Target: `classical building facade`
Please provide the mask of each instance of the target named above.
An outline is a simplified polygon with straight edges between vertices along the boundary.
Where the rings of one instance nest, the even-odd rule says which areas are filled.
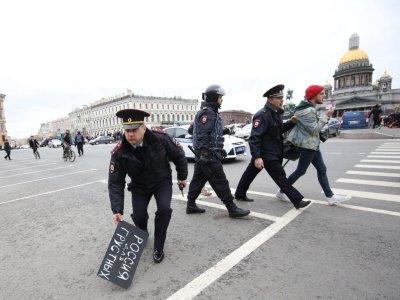
[[[334,87],[327,82],[324,85],[327,97],[325,100],[325,107],[335,106],[335,117],[340,117],[344,111],[360,111],[369,110],[377,104],[381,104],[383,112],[387,115],[396,108],[400,106],[400,89],[392,89],[392,77],[386,72],[373,84],[373,75],[374,69],[369,60],[368,54],[363,50],[359,49],[360,39],[357,34],[352,34],[349,40],[349,49],[340,60],[338,67],[333,76],[334,80]]]
[[[192,122],[198,108],[198,99],[185,99],[178,97],[171,98],[135,95],[129,89],[126,94],[122,94],[111,98],[104,98],[88,105],[76,109],[69,114],[65,126],[60,129],[64,132],[68,127],[74,135],[79,130],[84,136],[94,136],[112,134],[118,131],[122,132],[121,120],[116,117],[116,112],[122,109],[137,109],[144,110],[150,113],[150,117],[145,120],[146,124],[154,126],[169,124],[180,121]],[[53,124],[47,124],[53,122],[42,124],[41,129],[42,136],[46,130],[48,135],[55,135],[57,128],[61,128]]]
[[[222,111],[221,110],[220,115],[223,120],[224,124],[227,125],[235,123],[250,123],[252,119],[252,113],[244,111],[245,110],[228,110],[226,111]]]
[[[4,100],[6,95],[0,93],[0,147],[1,149],[4,144],[4,141],[7,139],[7,135],[6,122],[4,110]]]

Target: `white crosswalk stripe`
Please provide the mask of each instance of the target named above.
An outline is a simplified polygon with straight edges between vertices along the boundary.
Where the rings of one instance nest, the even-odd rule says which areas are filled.
[[[400,158],[400,156],[396,156],[384,155],[369,155],[366,157],[375,158],[392,158],[396,159]]]
[[[373,162],[384,163],[388,163],[392,164],[393,163],[400,164],[400,161],[394,160],[376,160],[362,159],[361,162]]]
[[[366,168],[383,169],[387,169],[400,170],[400,166],[393,166],[377,165],[355,165],[355,167],[360,168]]]
[[[390,177],[396,177],[400,178],[400,174],[398,173],[379,172],[375,172],[361,171],[347,171],[346,174],[355,175],[373,176]]]
[[[395,187],[400,188],[400,183],[396,182],[382,181],[368,180],[358,179],[344,178],[340,178],[336,180],[336,182],[347,183],[351,183],[363,185],[381,186],[384,187]]]
[[[332,190],[335,194],[348,195],[353,196],[359,198],[373,199],[374,200],[387,201],[400,203],[400,197],[399,195],[391,194],[387,194],[371,192],[360,191],[356,190],[342,189],[332,188]]]
[[[384,151],[386,152],[371,152],[371,154],[377,154],[381,155],[383,154],[387,155],[385,154],[394,155],[399,155],[400,153],[400,152],[390,152]]]

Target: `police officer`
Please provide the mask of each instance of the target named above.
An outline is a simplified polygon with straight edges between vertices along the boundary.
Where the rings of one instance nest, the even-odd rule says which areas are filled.
[[[288,129],[293,128],[295,119],[293,119],[283,124],[282,117],[283,111],[282,107],[283,103],[283,93],[284,85],[280,84],[268,90],[262,97],[267,97],[267,102],[262,110],[258,111],[253,118],[253,126],[249,140],[249,144],[254,168],[249,166],[246,170],[241,179],[242,187],[248,188],[251,182],[255,177],[264,167],[274,181],[288,197],[297,210],[310,204],[310,201],[303,201],[303,196],[289,183],[282,165],[283,157],[283,138],[282,133]]]
[[[223,122],[218,112],[223,100],[225,93],[222,87],[218,85],[211,85],[206,90],[202,97],[204,101],[202,102],[200,110],[196,114],[193,126],[193,145],[196,157],[196,162],[194,168],[194,173],[189,187],[187,207],[186,210],[187,214],[204,213],[204,209],[200,208],[196,205],[195,201],[201,192],[206,182],[208,181],[218,196],[226,206],[230,217],[235,218],[243,217],[249,214],[251,211],[238,208],[235,204],[222,165],[221,160],[227,155],[223,148],[224,139],[223,134]]]
[[[135,225],[143,230],[147,231],[148,217],[147,209],[150,199],[154,196],[157,206],[155,217],[154,248],[153,257],[154,263],[160,263],[164,257],[164,245],[172,211],[171,207],[172,187],[172,173],[169,161],[173,161],[176,166],[178,185],[185,187],[188,173],[186,157],[179,143],[172,139],[163,132],[148,130],[144,123],[144,118],[150,116],[147,112],[134,109],[125,109],[116,113],[117,117],[121,118],[125,131],[121,143],[117,144],[112,153],[109,169],[109,176],[108,187],[114,223],[118,224],[122,219],[124,211],[124,198],[125,178],[127,174],[131,179],[128,189],[132,192],[132,203],[134,214],[131,215]]]

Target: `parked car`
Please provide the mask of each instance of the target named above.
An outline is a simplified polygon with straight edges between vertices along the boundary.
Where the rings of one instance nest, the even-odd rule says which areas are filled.
[[[104,144],[108,144],[113,143],[115,142],[115,138],[110,136],[98,136],[98,137],[89,141],[89,144],[93,145]]]
[[[341,126],[341,122],[338,119],[334,118],[330,118],[330,119],[327,124],[323,127],[321,131],[324,135],[329,136],[331,135],[336,136],[339,134],[339,130]]]
[[[245,139],[243,140],[248,140],[251,132],[252,126],[251,122],[250,124],[248,124],[243,127],[235,132],[235,137]]]
[[[21,149],[28,149],[31,147],[27,144],[23,144],[25,145],[22,145],[18,148]]]
[[[56,148],[61,146],[62,145],[62,141],[58,139],[53,139],[48,142],[48,147],[51,148]]]
[[[193,145],[192,136],[189,134],[187,129],[182,127],[170,127],[165,129],[166,133],[170,136],[175,138],[182,145],[185,155],[188,159],[194,159],[195,155],[188,147]],[[246,144],[243,139],[228,135],[224,135],[225,140],[224,143],[224,149],[228,155],[225,159],[229,160],[233,160],[238,157],[246,155]]]
[[[358,129],[367,128],[368,126],[367,119],[368,115],[368,111],[348,111],[343,113],[342,118],[342,129]]]

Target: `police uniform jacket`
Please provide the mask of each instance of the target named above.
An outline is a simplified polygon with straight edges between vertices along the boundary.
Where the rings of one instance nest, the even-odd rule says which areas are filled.
[[[125,178],[127,174],[131,179],[130,188],[139,193],[153,193],[157,187],[158,183],[166,179],[171,178],[171,169],[169,160],[173,161],[176,166],[178,180],[186,180],[188,174],[187,161],[184,152],[178,142],[172,139],[165,133],[161,132],[157,132],[147,129],[144,135],[143,144],[135,149],[131,146],[124,136],[122,142],[116,146],[112,152],[110,164],[108,185],[111,208],[114,213],[123,213],[124,207],[124,198]]]
[[[218,112],[218,103],[211,102],[207,102],[203,101],[201,105],[201,109],[196,114],[193,126],[193,145],[194,149],[199,150],[205,150],[215,152],[221,152],[223,148],[224,144],[224,139],[223,135],[225,132],[222,119]]]
[[[283,160],[283,138],[282,133],[294,127],[295,123],[290,120],[284,123],[283,124],[282,118],[283,110],[281,109],[276,110],[269,104],[267,102],[263,109],[256,113],[253,118],[253,125],[249,139],[249,143],[251,154],[254,159],[261,158],[265,160]]]

